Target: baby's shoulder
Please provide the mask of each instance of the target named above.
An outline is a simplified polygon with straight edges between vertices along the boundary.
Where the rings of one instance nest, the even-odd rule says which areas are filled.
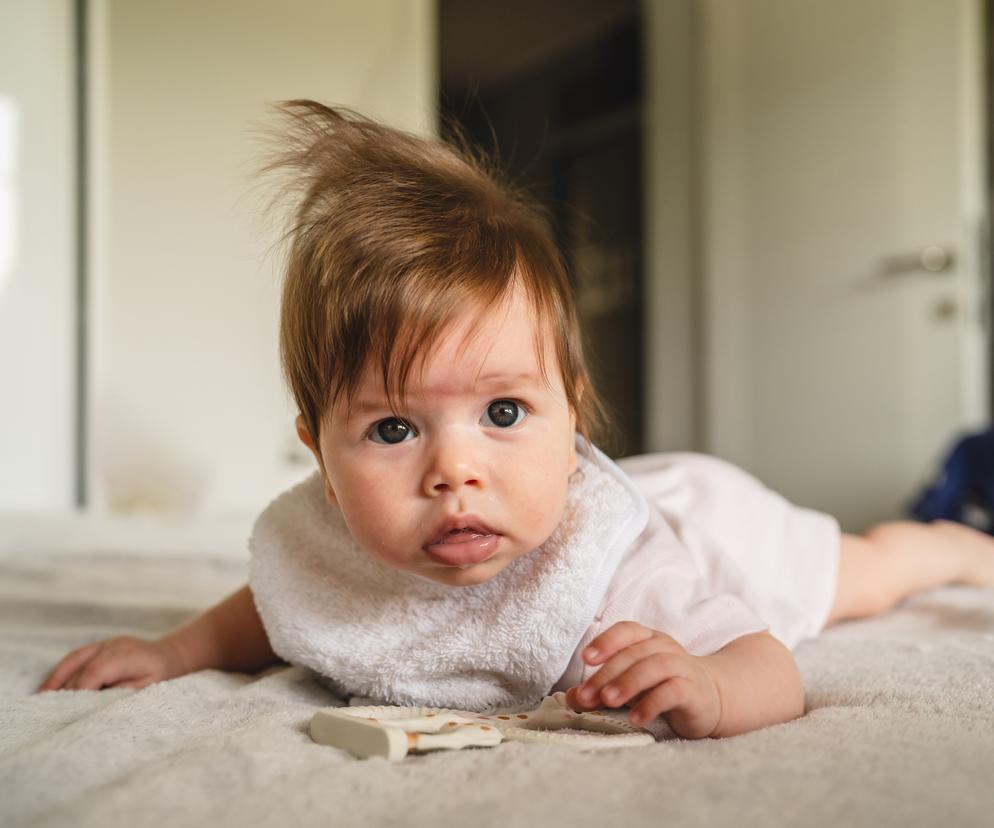
[[[715,456],[689,452],[674,452],[639,455],[618,460],[617,465],[647,498],[649,502],[663,507],[668,514],[672,508],[690,507],[695,501],[730,498],[734,499],[767,491],[766,486],[753,475],[733,463]]]
[[[676,473],[700,476],[744,476],[751,477],[748,472],[731,462],[714,455],[692,452],[661,452],[630,456],[616,460],[617,465],[630,477],[636,478],[656,474],[671,474]]]

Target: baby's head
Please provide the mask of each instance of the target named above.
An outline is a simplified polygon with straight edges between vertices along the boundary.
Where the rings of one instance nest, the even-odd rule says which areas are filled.
[[[281,357],[288,384],[299,408],[298,435],[316,456],[329,502],[339,507],[356,542],[366,553],[392,567],[452,586],[481,583],[546,540],[561,520],[570,474],[576,469],[576,431],[589,441],[604,416],[585,367],[570,283],[543,211],[519,192],[500,182],[481,162],[442,143],[400,132],[350,113],[304,100],[282,105],[291,122],[281,154],[272,167],[290,170],[299,202],[291,222],[281,318]]]

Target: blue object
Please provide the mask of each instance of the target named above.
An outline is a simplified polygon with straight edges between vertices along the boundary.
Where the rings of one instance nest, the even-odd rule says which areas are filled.
[[[910,513],[913,517],[923,521],[943,519],[962,523],[990,534],[994,534],[994,428],[967,436],[957,442],[944,462],[938,478],[928,486],[911,508]]]

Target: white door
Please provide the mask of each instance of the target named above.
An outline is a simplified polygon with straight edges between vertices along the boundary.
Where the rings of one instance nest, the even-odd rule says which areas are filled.
[[[702,234],[705,449],[738,463],[796,502],[836,514],[850,531],[901,513],[957,433],[988,421],[987,360],[982,284],[984,194],[982,16],[979,0],[707,0],[698,6]]]

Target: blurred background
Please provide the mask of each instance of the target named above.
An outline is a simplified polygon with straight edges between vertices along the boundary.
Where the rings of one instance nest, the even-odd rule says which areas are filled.
[[[550,207],[574,283],[596,381],[612,407],[617,429],[604,445],[614,455],[684,450],[710,452],[739,464],[795,502],[836,514],[850,531],[902,513],[958,435],[987,425],[990,412],[990,7],[981,0],[408,0],[0,0],[0,513],[252,517],[280,490],[312,471],[311,457],[296,443],[293,406],[280,378],[276,343],[280,265],[255,174],[273,101],[303,97],[350,106],[402,128],[443,136],[456,123]]]

